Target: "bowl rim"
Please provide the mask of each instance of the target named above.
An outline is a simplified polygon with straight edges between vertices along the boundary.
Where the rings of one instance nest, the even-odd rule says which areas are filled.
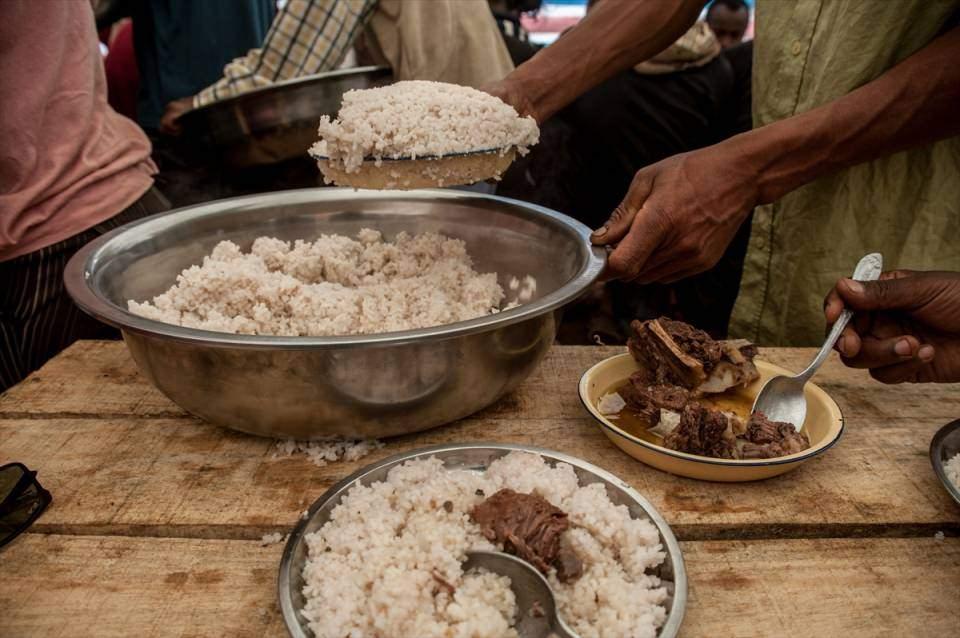
[[[389,465],[430,456],[438,452],[462,450],[497,450],[531,452],[577,467],[619,487],[642,508],[657,529],[666,553],[670,556],[673,563],[674,579],[673,602],[665,623],[658,630],[658,638],[676,638],[685,616],[688,593],[688,578],[682,551],[678,540],[666,520],[653,504],[628,483],[609,471],[572,455],[542,447],[520,444],[485,442],[436,444],[396,453],[361,468],[334,484],[309,506],[306,517],[301,516],[290,533],[283,550],[278,573],[278,594],[282,616],[289,635],[295,638],[306,638],[297,616],[299,611],[294,604],[289,586],[294,554],[298,545],[303,541],[307,527],[320,508],[328,501],[369,474]]]
[[[947,436],[960,429],[960,419],[956,419],[939,428],[931,440],[929,451],[930,460],[935,473],[940,480],[949,495],[955,500],[957,504],[960,504],[960,488],[952,483],[947,475],[942,458],[943,444]]]
[[[598,279],[606,264],[607,250],[590,243],[591,230],[579,221],[551,209],[514,199],[465,191],[426,189],[406,191],[377,191],[346,188],[319,187],[249,195],[206,202],[146,217],[124,225],[92,240],[71,257],[64,272],[64,283],[69,294],[76,304],[88,314],[119,329],[151,337],[215,347],[238,347],[267,350],[316,349],[400,345],[427,340],[451,339],[485,332],[529,320],[560,308],[576,298]],[[515,210],[519,209],[545,220],[580,240],[586,257],[578,271],[562,286],[538,299],[511,309],[463,321],[420,329],[361,335],[303,337],[237,334],[183,327],[138,316],[107,299],[89,284],[104,251],[119,238],[147,227],[154,229],[215,215],[246,211],[252,208],[282,203],[286,205],[339,200],[358,201],[377,201],[390,199],[427,201],[446,200],[459,203],[474,201],[494,202]]]
[[[283,91],[286,87],[306,86],[327,80],[367,76],[377,79],[394,75],[391,67],[387,65],[368,65],[364,66],[340,69],[282,80],[244,92],[240,94],[189,109],[181,116],[189,126],[197,116],[206,114],[232,110],[238,105],[253,101],[260,97]]]
[[[612,423],[602,415],[587,399],[587,387],[590,377],[601,367],[611,364],[613,360],[624,357],[631,357],[630,353],[622,353],[606,358],[590,367],[581,377],[578,386],[580,402],[597,423],[608,432],[654,452],[685,461],[734,468],[765,467],[803,462],[828,450],[840,440],[845,428],[845,421],[842,410],[833,398],[815,383],[807,383],[820,393],[837,409],[839,425],[834,436],[804,451],[785,456],[762,460],[720,459],[671,450],[634,436]],[[789,371],[775,364],[759,359],[761,364],[777,369],[778,373],[789,373]]]

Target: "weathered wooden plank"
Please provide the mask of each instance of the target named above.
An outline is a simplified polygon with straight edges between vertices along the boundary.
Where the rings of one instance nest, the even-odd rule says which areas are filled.
[[[124,344],[118,341],[81,341],[74,344],[19,384],[0,395],[0,416],[63,415],[100,415],[104,414],[138,416],[184,416],[184,412],[153,387],[138,371]]]
[[[276,601],[275,579],[283,545],[262,546],[256,541],[67,536],[27,534],[3,550],[3,586],[0,590],[0,635],[24,637],[62,635],[93,636],[280,636],[285,634]],[[690,581],[690,594],[683,636],[953,636],[960,624],[956,593],[960,587],[960,539],[929,539],[889,539],[690,542],[682,543]]]
[[[556,347],[535,375],[518,392],[474,418],[422,434],[395,439],[377,453],[359,461],[316,468],[303,457],[273,458],[273,443],[206,425],[179,412],[138,376],[121,343],[89,342],[78,344],[0,399],[0,460],[17,459],[37,468],[57,501],[39,522],[41,530],[78,533],[156,534],[226,538],[242,538],[285,527],[328,486],[360,466],[386,455],[430,444],[472,441],[528,442],[580,456],[621,476],[649,497],[685,539],[736,537],[886,535],[926,534],[933,529],[958,530],[960,511],[937,483],[927,459],[927,444],[938,425],[960,412],[960,389],[956,386],[881,386],[833,361],[824,366],[823,381],[845,409],[848,431],[837,447],[793,473],[759,484],[709,484],[671,476],[641,465],[612,446],[581,407],[575,390],[580,371],[618,349]],[[808,350],[768,350],[764,356],[787,367],[800,368],[809,356]],[[157,419],[151,415],[166,413],[174,418]],[[99,410],[100,417],[83,418]]]
[[[118,637],[130,635],[192,637],[221,636],[256,637],[285,635],[285,630],[276,600],[276,577],[283,544],[262,546],[256,541],[207,540],[107,537],[84,537],[29,534],[17,539],[0,553],[3,569],[3,585],[0,589],[0,636],[77,636]]]
[[[733,638],[759,636],[895,636],[938,637],[956,635],[960,624],[960,610],[957,594],[960,583],[960,539],[869,539],[744,542],[694,542],[682,544],[691,586],[689,607],[682,632],[684,636],[721,636]]]
[[[389,454],[432,444],[471,441],[528,442],[573,454],[615,473],[646,495],[685,539],[927,534],[940,529],[960,533],[960,510],[937,481],[928,460],[926,446],[937,424],[901,420],[878,427],[854,426],[836,447],[790,474],[755,484],[714,484],[676,477],[641,464],[612,446],[588,417],[577,419],[472,419],[421,434],[397,439],[364,459],[318,467],[302,456],[276,458],[274,442],[229,431],[190,419],[45,419],[0,420],[0,460],[17,459],[38,470],[41,481],[54,494],[54,506],[37,522],[40,530],[75,533],[147,534],[225,538],[248,538],[289,527],[303,509],[333,483],[359,467]]]
[[[87,341],[75,344],[21,384],[0,396],[0,418],[43,416],[132,416],[177,417],[185,414],[140,376],[123,343]],[[908,418],[920,421],[947,421],[960,413],[960,385],[888,386],[872,381],[864,371],[847,369],[835,355],[826,363],[816,379],[837,401],[852,424],[868,421],[880,425],[892,418]],[[584,414],[577,393],[577,383],[585,370],[604,358],[624,351],[618,347],[572,347],[558,346],[553,348],[536,372],[514,393],[478,415],[489,418],[579,418]],[[762,358],[792,370],[803,369],[812,357],[814,349],[775,349],[762,350]]]

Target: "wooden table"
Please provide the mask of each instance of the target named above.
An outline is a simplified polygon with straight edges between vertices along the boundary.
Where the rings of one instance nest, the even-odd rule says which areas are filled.
[[[275,457],[273,442],[209,426],[185,414],[142,379],[120,342],[77,343],[23,383],[0,396],[0,463],[16,459],[36,470],[55,501],[29,532],[0,551],[0,636],[131,636],[282,636],[285,631],[276,601],[275,582],[282,544],[262,545],[263,534],[289,531],[302,511],[338,478],[388,454],[436,443],[484,440],[533,443],[582,457],[624,478],[655,504],[680,539],[691,583],[684,636],[960,636],[960,510],[937,481],[928,461],[928,444],[937,427],[960,415],[960,386],[883,386],[831,359],[817,380],[840,403],[848,422],[839,445],[787,476],[752,484],[712,484],[671,476],[640,464],[611,445],[581,407],[576,394],[577,379],[589,365],[621,350],[617,348],[557,347],[521,389],[480,414],[447,427],[393,441],[364,459],[315,467],[305,456]],[[797,370],[813,355],[808,349],[769,349],[762,357]]]

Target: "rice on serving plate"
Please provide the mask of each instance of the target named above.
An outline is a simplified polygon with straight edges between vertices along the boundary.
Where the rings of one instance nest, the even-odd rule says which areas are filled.
[[[960,489],[960,452],[948,460],[944,465],[947,477],[957,489]]]
[[[351,487],[323,527],[305,537],[309,553],[303,570],[305,606],[302,612],[314,634],[321,638],[350,636],[498,638],[517,635],[513,625],[516,605],[509,578],[486,572],[463,573],[461,565],[468,550],[497,549],[470,518],[469,511],[502,488],[509,488],[521,494],[537,494],[565,512],[571,524],[562,537],[582,561],[582,574],[575,580],[561,583],[554,568],[547,574],[562,617],[582,638],[654,637],[666,618],[667,592],[657,577],[646,572],[661,564],[665,558],[657,528],[645,519],[632,519],[626,506],[612,504],[602,483],[580,486],[573,468],[567,464],[548,465],[538,454],[513,452],[491,463],[485,472],[446,468],[434,457],[412,460],[391,469],[385,481]]]
[[[171,288],[151,301],[128,300],[129,311],[147,318],[181,326],[228,333],[293,336],[315,336],[369,334],[422,328],[472,319],[515,306],[516,300],[504,305],[505,295],[495,273],[477,273],[463,241],[434,233],[411,234],[399,233],[393,242],[384,241],[379,231],[364,229],[354,239],[338,235],[322,235],[313,242],[298,240],[292,243],[269,237],[256,238],[247,254],[231,241],[221,241],[201,263],[185,269]]]
[[[321,139],[310,150],[328,182],[361,187],[400,188],[469,183],[499,176],[511,162],[515,153],[525,154],[539,139],[539,130],[534,118],[519,116],[514,108],[492,95],[469,87],[431,81],[403,81],[384,87],[345,92],[339,115],[332,122],[328,116],[321,117],[318,132]],[[477,151],[487,152],[478,156],[462,156]],[[388,160],[404,159],[409,161],[384,163]]]

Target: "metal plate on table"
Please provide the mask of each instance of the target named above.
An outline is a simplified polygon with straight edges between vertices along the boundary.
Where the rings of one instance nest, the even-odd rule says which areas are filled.
[[[958,504],[960,504],[960,487],[953,484],[947,476],[945,466],[948,460],[960,453],[960,418],[947,424],[936,433],[931,442],[930,453],[931,462],[938,477],[947,491]]]
[[[332,487],[310,506],[306,518],[296,524],[285,547],[279,570],[278,590],[283,617],[289,633],[294,638],[306,638],[313,635],[299,611],[304,607],[302,574],[308,551],[305,536],[317,531],[330,520],[331,513],[355,484],[367,485],[384,480],[391,469],[410,460],[434,457],[442,460],[447,469],[483,472],[493,461],[515,450],[539,454],[548,464],[567,463],[573,467],[581,486],[599,482],[604,484],[609,498],[616,505],[625,505],[633,518],[647,519],[657,528],[665,554],[664,562],[654,571],[668,590],[668,597],[664,604],[668,612],[666,621],[659,631],[658,638],[674,638],[678,634],[684,614],[687,594],[687,579],[680,547],[670,527],[656,509],[634,489],[613,474],[573,456],[533,446],[507,444],[477,443],[432,446],[394,455],[357,471]]]
[[[185,139],[194,141],[201,147],[216,150],[224,162],[236,168],[276,163],[296,157],[306,157],[307,150],[317,139],[317,126],[321,115],[336,116],[345,91],[388,85],[392,82],[392,70],[385,66],[366,66],[323,73],[281,82],[184,112],[179,121],[183,127]]]

